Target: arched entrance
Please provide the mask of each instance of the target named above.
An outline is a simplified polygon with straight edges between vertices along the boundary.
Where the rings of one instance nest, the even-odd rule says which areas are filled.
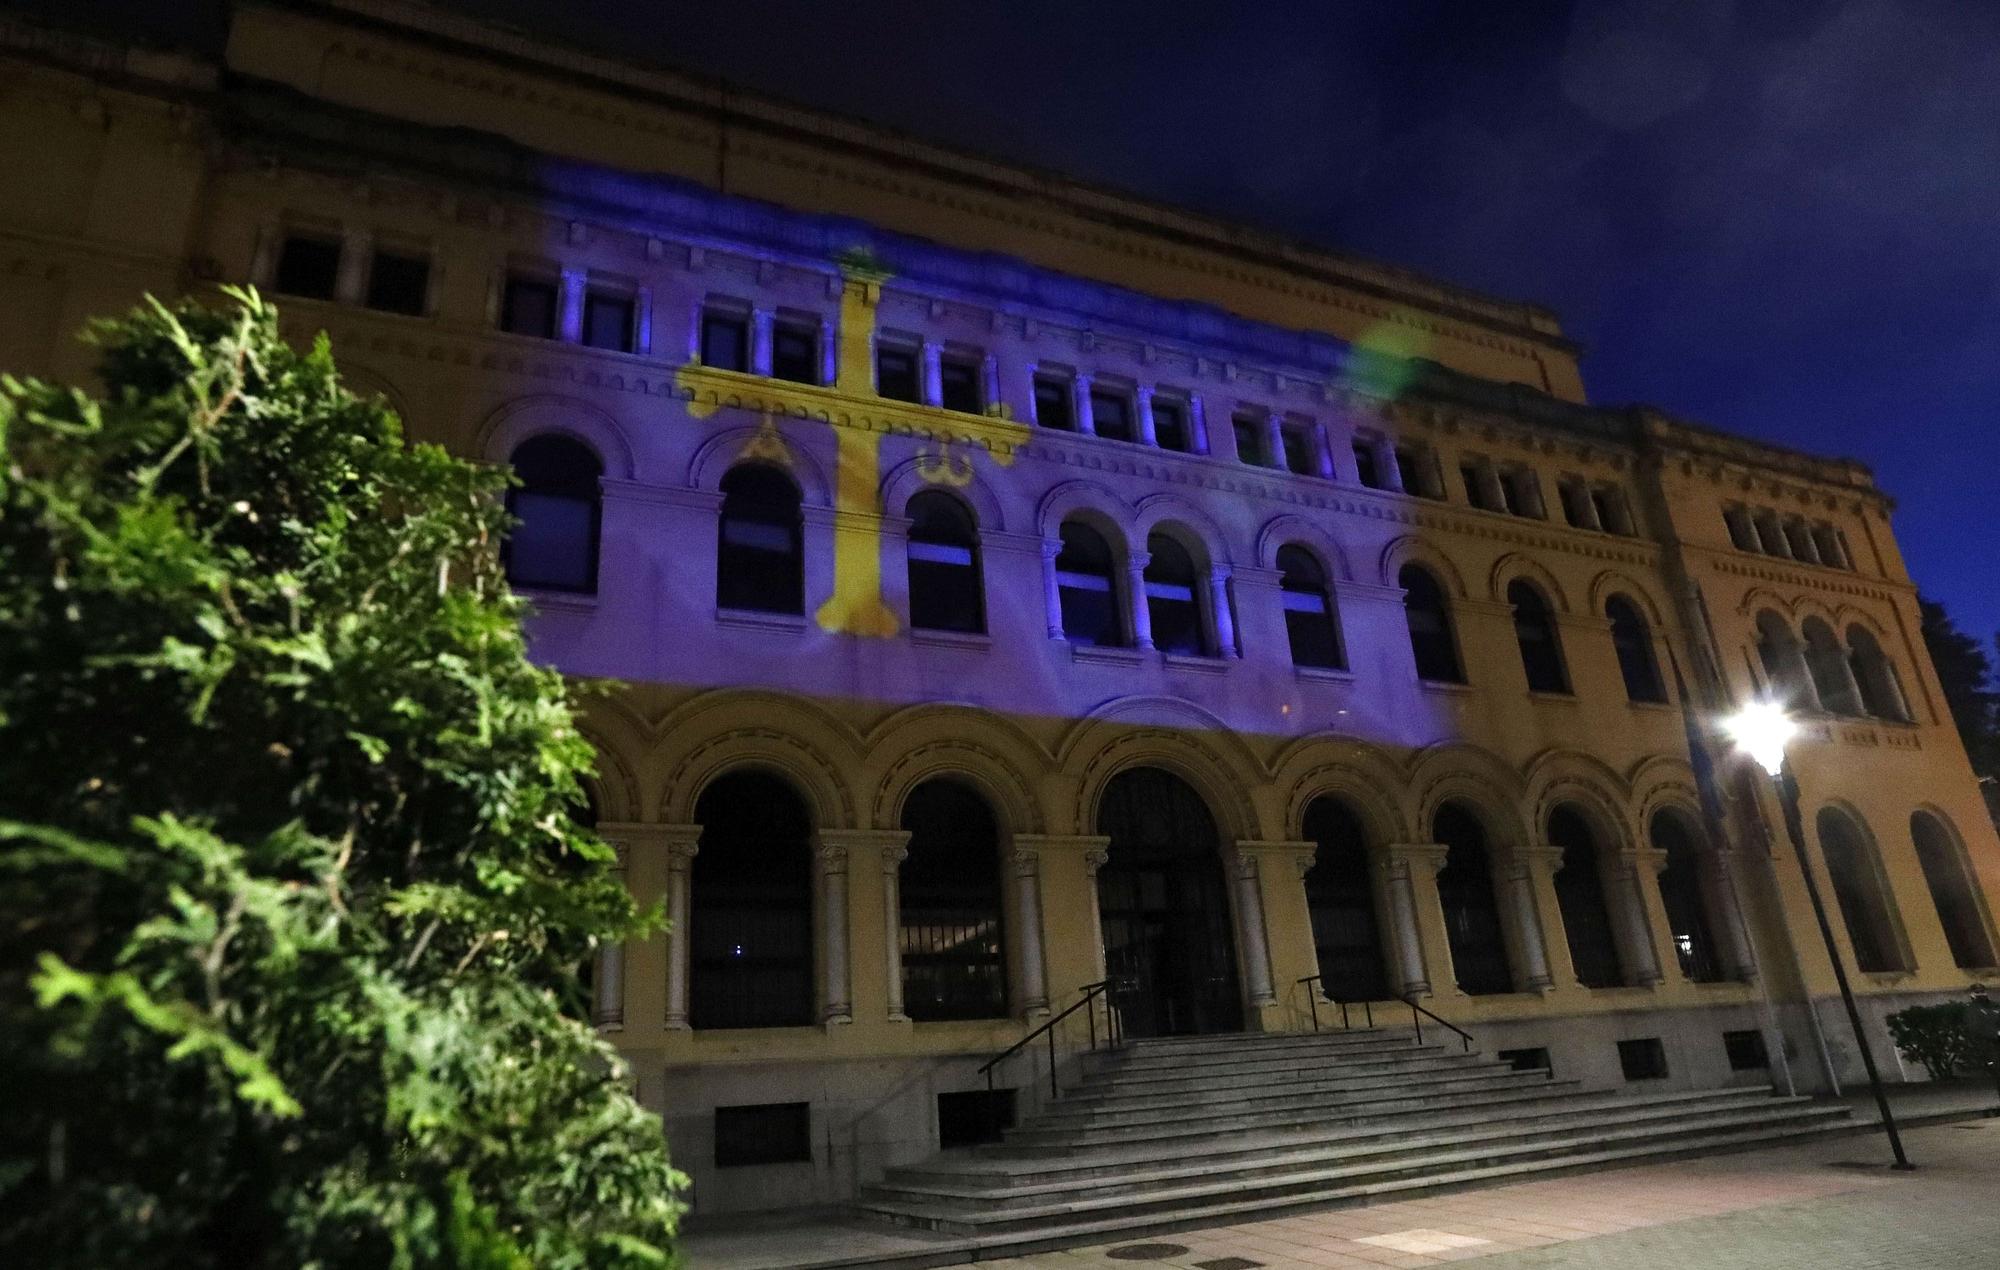
[[[1119,774],[1107,784],[1098,814],[1097,832],[1109,836],[1108,859],[1098,873],[1098,891],[1107,969],[1126,1032],[1136,1037],[1237,1031],[1242,1027],[1242,1009],[1229,905],[1215,822],[1199,795],[1179,778],[1158,769],[1138,768]]]

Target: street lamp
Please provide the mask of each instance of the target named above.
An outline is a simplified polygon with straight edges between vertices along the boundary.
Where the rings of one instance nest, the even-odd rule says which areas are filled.
[[[1798,786],[1785,756],[1785,745],[1798,730],[1781,705],[1768,701],[1753,701],[1723,725],[1737,745],[1771,777],[1782,809],[1791,847],[1798,861],[1821,934],[1895,1161],[1893,1167],[1902,1171],[1914,1168],[1906,1156],[1863,1026],[1851,985],[1835,941],[1822,897],[1806,855]],[[1808,990],[1806,1007],[1812,1008]]]

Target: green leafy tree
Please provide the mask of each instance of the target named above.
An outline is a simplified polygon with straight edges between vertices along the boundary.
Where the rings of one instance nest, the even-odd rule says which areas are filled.
[[[279,339],[275,310],[249,292],[216,308],[151,306],[95,328],[103,393],[0,379],[0,1089],[0,1264],[63,1267],[549,1267],[670,1265],[678,1203],[659,1123],[633,1100],[619,1058],[584,1024],[580,969],[599,945],[653,930],[609,869],[610,849],[572,820],[591,759],[561,677],[530,662],[494,547],[505,526],[503,475],[403,441],[393,414],[342,389],[324,339],[302,354]]]
[[[2000,682],[1996,682],[1994,664],[1979,641],[1959,629],[1941,603],[1920,598],[1920,632],[1939,679],[1948,708],[1977,775],[1991,815],[2000,826]],[[2000,653],[2000,635],[1995,635],[1995,650]]]

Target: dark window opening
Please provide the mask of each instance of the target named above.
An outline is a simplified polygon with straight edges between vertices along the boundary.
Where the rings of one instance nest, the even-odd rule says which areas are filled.
[[[939,1147],[943,1149],[999,1143],[1003,1140],[1005,1131],[1016,1124],[1016,1091],[1012,1089],[942,1092],[936,1096],[939,1132]]]
[[[1164,652],[1190,655],[1213,653],[1203,633],[1197,590],[1199,583],[1193,559],[1185,548],[1168,535],[1155,533],[1147,539],[1149,560],[1143,574],[1146,603],[1155,647]]]
[[[1070,521],[1060,527],[1062,547],[1054,563],[1057,574],[1061,620],[1065,637],[1073,643],[1089,646],[1120,646],[1125,643],[1111,552],[1103,537],[1082,522]]]
[[[1547,840],[1563,853],[1553,881],[1568,950],[1577,979],[1585,988],[1610,988],[1624,982],[1603,883],[1597,843],[1587,824],[1573,808],[1559,807],[1548,816]]]
[[[1737,1030],[1723,1032],[1722,1039],[1731,1071],[1763,1070],[1768,1068],[1769,1061],[1764,1034],[1757,1030]]]
[[[1429,451],[1413,446],[1396,446],[1395,455],[1405,492],[1429,499],[1440,500],[1444,498],[1434,457]]]
[[[1469,505],[1478,509],[1492,511],[1506,510],[1503,506],[1496,504],[1494,487],[1498,482],[1489,485],[1487,468],[1482,462],[1469,460],[1461,463],[1460,473]]]
[[[1664,809],[1655,813],[1650,828],[1650,845],[1666,854],[1666,865],[1658,875],[1661,897],[1682,976],[1692,982],[1717,982],[1725,978],[1718,956],[1705,888],[1703,864],[1693,831],[1678,812]]]
[[[1619,1041],[1617,1045],[1622,1074],[1626,1081],[1664,1079],[1670,1074],[1662,1041],[1656,1037]]]
[[[1858,969],[1866,974],[1904,970],[1893,918],[1870,849],[1857,828],[1839,811],[1824,807],[1818,815],[1816,825],[1827,871],[1848,933]]]
[[[879,345],[876,353],[877,393],[884,398],[914,403],[922,401],[918,351],[912,348],[893,345]]]
[[[1666,701],[1665,688],[1654,652],[1649,626],[1634,604],[1623,596],[1611,596],[1606,603],[1606,615],[1610,623],[1612,640],[1628,700],[1643,703],[1662,703]]]
[[[1528,685],[1531,691],[1566,694],[1570,691],[1553,614],[1539,590],[1524,581],[1517,580],[1509,585],[1507,595],[1512,608],[1515,632]]]
[[[1419,565],[1405,565],[1399,573],[1399,584],[1405,591],[1406,620],[1419,679],[1432,682],[1463,683],[1464,677],[1458,656],[1445,594],[1433,575]]]
[[[705,310],[701,319],[700,360],[703,366],[746,373],[750,368],[749,355],[749,321],[744,315]]]
[[[973,414],[983,414],[985,409],[982,380],[982,369],[978,362],[966,358],[946,356],[940,360],[940,375],[941,405],[946,409]]]
[[[1911,816],[1910,830],[1917,857],[1956,966],[1962,969],[1986,969],[1994,966],[1996,961],[1993,945],[1977,899],[1969,882],[1964,862],[1954,839],[1935,816],[1919,811]]]
[[[1323,994],[1330,1000],[1348,1002],[1388,1000],[1389,994],[1365,836],[1360,818],[1349,805],[1338,798],[1322,796],[1308,806],[1302,821],[1303,836],[1317,845],[1312,868],[1306,874],[1304,883]]]
[[[583,318],[583,342],[590,347],[621,352],[632,352],[635,327],[635,301],[631,296],[591,289],[586,291]]]
[[[418,317],[424,313],[429,281],[430,261],[424,256],[378,249],[372,258],[365,304],[371,309]]]
[[[1261,466],[1272,466],[1272,461],[1266,452],[1266,426],[1263,419],[1252,416],[1238,415],[1232,419],[1232,428],[1239,459],[1246,464]]]
[[[1508,1063],[1513,1071],[1553,1071],[1549,1051],[1544,1047],[1533,1047],[1502,1050],[1497,1051],[1495,1056],[1498,1060]]]
[[[968,509],[956,498],[940,491],[929,490],[913,495],[907,508],[911,521],[907,549],[910,620],[914,628],[970,633],[984,631],[983,596],[976,526]]]
[[[1153,403],[1154,434],[1157,445],[1163,449],[1185,453],[1194,451],[1186,409],[1180,402],[1156,398]]]
[[[780,471],[751,463],[733,469],[723,477],[717,570],[717,604],[719,608],[786,614],[804,613],[800,501],[798,491]]]
[[[1614,489],[1599,487],[1591,490],[1590,495],[1600,526],[1604,531],[1621,536],[1630,536],[1635,532],[1623,494]]]
[[[505,282],[502,309],[502,329],[509,333],[547,339],[555,338],[557,333],[558,289],[551,279],[511,274]]]
[[[1033,387],[1036,424],[1041,427],[1069,431],[1076,430],[1071,385],[1067,380],[1044,376],[1036,376]]]
[[[1313,438],[1309,430],[1303,427],[1281,427],[1280,439],[1284,452],[1283,456],[1286,469],[1294,474],[1307,475],[1318,475],[1318,468],[1316,450]]]
[[[1364,487],[1380,489],[1385,486],[1378,459],[1376,446],[1371,442],[1356,439],[1352,447],[1358,482]]]
[[[1446,803],[1433,818],[1433,840],[1446,846],[1446,858],[1437,875],[1438,894],[1445,921],[1453,971],[1459,988],[1471,996],[1511,992],[1514,986],[1484,830],[1474,815],[1456,803]]]
[[[509,532],[503,547],[503,561],[509,582],[517,586],[593,594],[597,584],[602,466],[594,453],[578,441],[559,435],[530,437],[515,449],[509,460],[520,483],[508,491],[507,508],[519,523]]]
[[[791,1163],[812,1163],[809,1103],[772,1104],[717,1107],[714,1114],[714,1165],[719,1168]]]
[[[1007,1013],[999,838],[999,827],[986,801],[968,787],[950,779],[934,779],[916,787],[906,801],[899,824],[911,834],[900,874],[900,942],[905,1013],[915,1021],[1004,1018]]]
[[[282,244],[273,282],[274,289],[282,294],[304,298],[328,300],[335,296],[342,246],[337,238],[313,235],[293,234],[286,237]]]
[[[1317,558],[1304,548],[1292,543],[1279,548],[1276,560],[1280,573],[1280,591],[1292,661],[1295,666],[1342,669],[1345,664],[1325,572]]]
[[[761,771],[737,771],[718,777],[699,795],[694,815],[702,831],[689,878],[689,1022],[694,1029],[806,1026],[815,1022],[813,864],[811,819],[803,801],[786,781]]]
[[[1110,390],[1093,390],[1090,395],[1093,426],[1096,435],[1118,441],[1130,442],[1138,440],[1131,398],[1124,393]]]
[[[804,384],[818,384],[820,380],[819,330],[810,324],[780,322],[773,328],[771,373],[774,378]]]

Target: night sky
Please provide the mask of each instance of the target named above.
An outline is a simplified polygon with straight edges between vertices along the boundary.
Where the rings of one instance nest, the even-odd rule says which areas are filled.
[[[1644,401],[1730,431],[1866,462],[1898,502],[1897,533],[1917,582],[1982,639],[2000,628],[2000,478],[2000,5],[1986,0],[1840,0],[1803,4],[1625,0],[1556,4],[1400,0],[1204,6],[1116,2],[876,3],[459,0],[453,5],[603,52],[695,70],[934,139],[1222,215],[1554,309],[1585,348],[1585,384],[1596,403]]]

